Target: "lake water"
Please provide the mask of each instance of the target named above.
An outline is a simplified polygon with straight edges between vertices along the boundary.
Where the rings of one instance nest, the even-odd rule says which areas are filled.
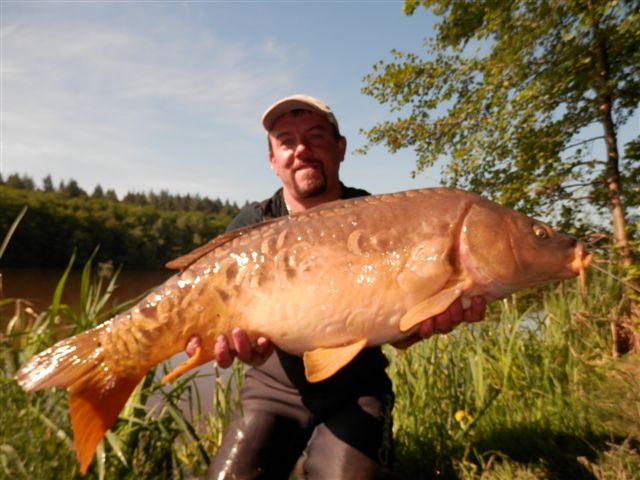
[[[51,304],[55,289],[63,274],[63,270],[53,269],[34,269],[0,268],[1,281],[0,298],[17,298],[26,300],[33,304],[34,310],[39,311]],[[117,304],[138,296],[152,288],[162,283],[174,273],[169,270],[134,270],[134,271],[121,271],[116,280],[117,287],[112,298]],[[74,308],[79,306],[80,285],[82,272],[78,270],[71,270],[62,297],[62,302],[67,304]]]
[[[50,305],[57,285],[63,274],[63,270],[49,269],[30,269],[0,268],[0,299],[21,299],[27,301],[36,312],[40,312]],[[136,271],[121,271],[116,280],[117,287],[112,297],[112,304],[116,305],[140,296],[151,289],[161,284],[175,272],[168,270],[140,270]],[[212,362],[201,367],[196,371],[208,377],[195,379],[201,397],[203,409],[206,413],[211,410],[212,395],[215,382],[212,374],[214,370]],[[79,297],[82,272],[74,270],[70,272],[62,297],[62,302],[77,310],[80,303]],[[180,353],[170,359],[171,364],[175,366],[186,359],[185,353]],[[13,314],[12,306],[7,306],[11,311],[5,311],[3,316],[6,320]]]

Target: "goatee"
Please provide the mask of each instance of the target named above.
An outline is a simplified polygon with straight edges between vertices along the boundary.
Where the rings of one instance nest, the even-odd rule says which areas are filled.
[[[326,173],[321,165],[314,169],[315,171],[314,179],[310,182],[299,182],[295,180],[293,185],[295,193],[299,198],[304,199],[312,198],[316,196],[324,194],[326,192],[328,185]]]
[[[325,193],[327,188],[327,184],[326,179],[323,174],[322,179],[305,188],[302,187],[296,183],[294,184],[294,188],[297,196],[300,198],[306,199],[314,197]]]

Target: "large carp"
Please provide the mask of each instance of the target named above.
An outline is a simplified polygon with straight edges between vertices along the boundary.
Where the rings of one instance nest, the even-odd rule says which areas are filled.
[[[328,203],[305,212],[227,233],[169,264],[181,270],[132,308],[91,330],[62,341],[32,358],[17,372],[17,381],[27,392],[53,386],[69,388],[70,414],[81,473],[85,473],[104,432],[112,425],[136,385],[152,367],[184,349],[189,336],[200,335],[203,346],[197,355],[171,373],[166,380],[213,358],[214,342],[219,333],[229,335],[235,326],[246,330],[250,337],[267,336],[281,349],[303,357],[307,379],[314,383],[330,377],[365,347],[401,340],[413,334],[421,321],[445,311],[456,299],[483,296],[488,302],[506,296],[519,289],[582,274],[590,259],[582,244],[538,221],[467,192],[439,187]]]

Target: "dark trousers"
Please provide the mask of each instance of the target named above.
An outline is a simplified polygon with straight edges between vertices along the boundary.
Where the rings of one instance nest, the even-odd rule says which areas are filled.
[[[235,479],[288,479],[306,448],[306,455],[301,462],[302,470],[296,472],[298,477],[321,480],[394,478],[391,471],[392,457],[392,419],[393,395],[387,391],[360,393],[337,392],[330,394],[301,395],[297,389],[247,376],[241,391],[242,411],[236,411],[223,437],[222,443],[209,468],[206,478],[210,480]]]

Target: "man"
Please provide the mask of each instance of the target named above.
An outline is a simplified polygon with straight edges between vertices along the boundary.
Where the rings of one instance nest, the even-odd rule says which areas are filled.
[[[304,477],[322,479],[359,478],[392,478],[391,413],[394,398],[391,383],[385,371],[388,363],[379,347],[364,349],[351,363],[327,380],[312,384],[306,381],[302,360],[277,349],[263,336],[253,346],[244,331],[235,329],[230,340],[223,336],[217,339],[215,350],[216,361],[222,367],[229,367],[235,356],[254,367],[247,371],[241,392],[242,412],[236,412],[224,435],[221,446],[210,466],[207,479],[236,478],[287,479],[305,449],[307,453],[302,467]],[[345,186],[339,181],[339,167],[345,156],[346,140],[341,134],[334,114],[324,102],[309,96],[295,95],[281,100],[267,109],[261,121],[268,134],[270,165],[283,185],[270,199],[245,207],[229,226],[229,230],[311,208],[325,202],[368,195],[366,191]],[[457,302],[441,315],[424,321],[415,335],[395,346],[405,348],[421,338],[450,331],[459,323],[478,321],[484,316],[485,302],[475,298],[467,311]],[[191,354],[200,341],[194,336],[185,349]]]

